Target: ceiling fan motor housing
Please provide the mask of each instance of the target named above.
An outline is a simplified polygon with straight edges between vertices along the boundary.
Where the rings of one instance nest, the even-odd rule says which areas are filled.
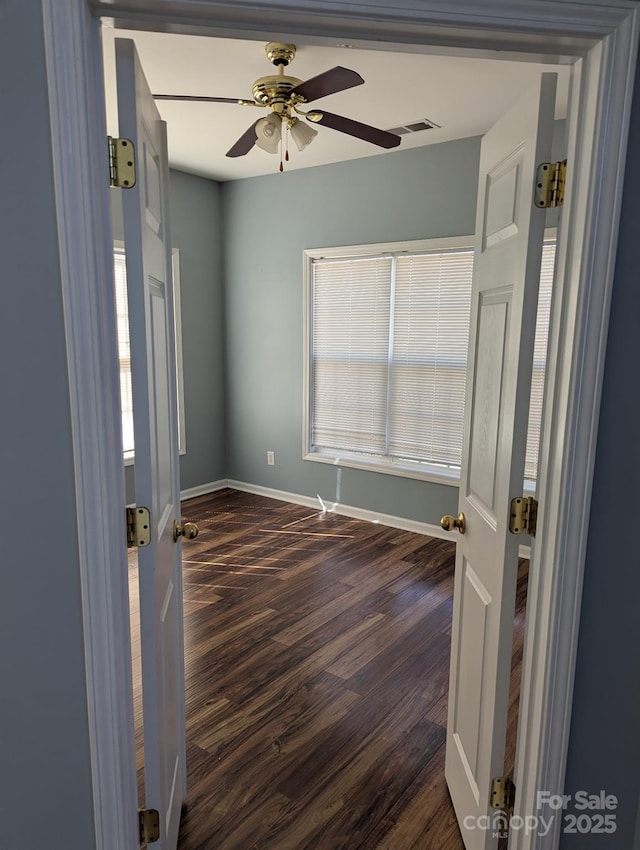
[[[276,111],[283,111],[284,107],[289,100],[289,95],[292,89],[299,85],[303,81],[294,77],[283,75],[261,77],[254,82],[252,90],[253,98],[259,103],[270,106]],[[297,99],[302,101],[302,98]]]
[[[285,112],[287,104],[290,100],[290,91],[300,84],[302,80],[284,74],[284,69],[295,57],[296,49],[295,45],[276,42],[270,42],[265,47],[265,52],[268,58],[278,69],[278,74],[261,77],[254,82],[252,90],[253,97],[257,103],[269,106],[276,112],[280,114]]]
[[[286,66],[294,59],[296,52],[296,45],[288,43],[270,42],[265,46],[265,52],[269,60],[276,66],[282,65]]]

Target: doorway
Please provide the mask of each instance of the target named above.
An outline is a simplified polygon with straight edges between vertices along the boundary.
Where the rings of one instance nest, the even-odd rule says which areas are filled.
[[[165,66],[170,67],[171,63],[171,54],[170,50],[166,48],[159,52],[162,57],[162,65]],[[278,333],[285,337],[291,336],[295,338],[295,332],[293,328],[285,328],[278,322]],[[276,299],[277,296],[275,291],[275,287],[273,287],[271,281],[265,281],[263,277],[261,284],[261,288],[264,290],[273,290],[271,297],[272,301]],[[438,209],[440,217],[441,215],[442,217],[445,206],[444,202],[436,200],[434,193],[430,199],[430,204],[435,205]],[[248,293],[245,293],[245,302],[248,306],[249,303],[255,304],[256,302],[257,293],[252,297],[248,296]],[[269,265],[268,257],[265,258],[264,252],[256,250],[256,254],[260,256],[260,263],[266,262]],[[287,185],[286,180],[290,176],[286,174],[282,177],[275,175],[275,179],[281,181],[282,186]],[[288,409],[292,406],[284,401],[281,394],[278,399],[278,403]],[[446,507],[438,505],[437,508],[437,513],[434,519],[446,511]],[[321,243],[325,237],[321,236],[316,232],[313,237],[307,234],[307,239],[315,238],[317,240],[319,239]],[[244,220],[244,227],[253,232],[253,229],[250,224],[246,219],[246,216],[243,216]],[[286,232],[287,226],[286,218],[284,216],[280,216],[281,223]],[[246,347],[246,339],[243,343],[243,338],[239,338],[237,345]],[[246,270],[243,276],[249,280],[253,279],[255,275],[246,273]],[[282,422],[280,424],[281,430],[290,427],[288,423]],[[261,362],[264,362],[265,357],[269,354],[266,351],[264,357],[255,358]],[[287,359],[293,360],[293,352],[288,352]],[[406,194],[406,186],[404,189],[401,184],[400,189],[401,194]],[[154,85],[153,80],[151,80],[152,89],[157,89],[159,85]],[[292,490],[292,486],[286,486],[280,489]],[[376,483],[378,487],[381,479],[378,475]],[[309,243],[310,242],[302,243],[302,247],[308,247]],[[282,269],[282,263],[280,266],[280,272],[283,276],[285,273]],[[354,56],[352,60],[353,63],[357,64],[357,58]],[[280,462],[282,462],[281,457],[281,453],[277,452],[278,457]],[[380,170],[383,166],[383,161],[380,159]],[[473,192],[469,191],[468,195],[470,198]],[[323,491],[323,496],[327,497],[326,491]],[[291,245],[291,254],[295,253]],[[279,311],[283,313],[283,304]],[[390,509],[382,512],[391,513]],[[284,463],[289,462],[285,456]],[[350,241],[350,237],[346,237],[346,241]],[[395,205],[388,199],[391,206]],[[461,235],[458,233],[454,233],[450,235]],[[292,296],[290,293],[286,297],[288,298]],[[424,220],[421,226],[425,226]],[[351,58],[352,53],[348,54]],[[377,219],[381,218],[378,214]],[[189,334],[187,330],[185,334]],[[297,340],[295,345],[297,348]],[[417,219],[419,216],[415,215]],[[276,306],[276,313],[278,308]]]
[[[555,478],[551,470],[549,474],[549,479],[547,483],[550,488],[550,492],[554,492],[557,498],[563,499],[563,494],[568,493],[570,483],[576,484],[576,479],[584,478],[587,482],[586,490],[589,491],[588,482],[590,479],[590,466],[588,462],[574,464],[567,474],[559,472]],[[627,55],[633,54],[633,45],[629,52],[620,54],[620,50],[625,46],[619,40],[617,44],[617,54],[614,49],[603,57],[589,54],[589,61],[587,67],[596,67],[593,63],[597,60],[597,68],[602,67],[604,75],[614,76],[621,72],[625,64]],[[608,133],[615,133],[619,131],[615,128],[620,128],[620,132],[623,132],[624,116],[621,110],[621,102],[613,103],[609,102],[606,106],[601,105],[600,110],[605,109],[610,109],[612,115],[617,116],[613,123],[601,120],[602,114],[598,115],[598,119],[597,126],[604,128],[601,135],[596,135],[596,150],[608,150],[607,143],[609,138]],[[596,406],[596,394],[585,400],[584,396],[581,396],[580,401],[569,401],[566,392],[562,401],[561,409],[569,408],[572,412],[570,419],[577,422],[584,421],[579,417],[574,417],[575,411],[583,407],[586,411],[586,423],[584,427],[588,430],[589,428],[593,429],[594,425],[594,410]],[[580,280],[589,280],[591,276],[597,274],[601,269],[597,267],[599,261],[593,264],[586,266],[581,262],[581,257],[577,257],[570,255],[563,257],[563,272],[573,265]],[[582,223],[579,225],[587,230],[592,227],[592,233],[597,237],[598,231],[593,214],[593,206],[583,210],[574,210],[575,217],[571,224],[575,227],[578,220]],[[555,547],[559,538],[564,537],[564,546],[577,546],[580,550],[580,534],[572,535],[568,530],[563,534],[559,529],[555,529],[554,533],[548,536],[548,545]],[[620,160],[620,152],[617,151],[606,159],[607,163],[606,167],[614,173],[618,173],[621,167]],[[615,220],[615,212],[614,214],[616,193],[614,190],[611,196],[601,200],[600,211],[602,214],[602,203],[614,204],[611,216],[606,216],[608,221]],[[588,152],[581,150],[580,166],[575,166],[578,168],[587,163],[586,167],[590,169],[591,157],[594,151],[590,149]],[[606,269],[610,263],[610,249],[604,248],[602,262],[605,268],[604,278],[610,280],[610,270],[608,275]],[[576,334],[582,334],[584,338],[588,337],[588,321],[585,325],[584,318],[580,320]],[[581,559],[578,552],[574,562],[578,565],[575,575],[579,576]],[[579,30],[577,19],[571,24],[564,23],[568,30],[574,25],[576,33]],[[622,28],[625,24],[621,13],[617,20],[619,27]],[[549,412],[549,416],[552,421],[558,410]],[[91,200],[85,199],[87,205],[87,210],[91,209]],[[73,222],[73,215],[70,209],[68,215],[69,220]],[[82,90],[84,83],[79,80],[78,85]],[[588,116],[582,116],[586,122],[592,119]],[[594,81],[588,79],[587,84],[593,86]],[[563,393],[561,385],[558,390],[562,397]],[[588,498],[587,503],[582,510],[588,510]],[[69,49],[69,56],[73,55],[73,49]],[[571,581],[572,588],[575,588],[575,581]],[[63,57],[59,56],[57,61],[63,61]],[[603,58],[603,65],[600,67],[600,59]],[[541,692],[546,693],[546,688],[543,688]],[[573,591],[570,587],[569,592],[575,592],[578,588]],[[562,345],[567,345],[566,338]],[[580,194],[575,186],[576,194]],[[557,339],[555,343],[556,349],[558,345]],[[114,6],[109,6],[111,12]],[[573,558],[571,558],[569,563],[573,563]],[[575,144],[575,135],[572,143]],[[602,32],[602,37],[607,34]],[[557,615],[552,612],[552,617]],[[63,37],[61,43],[65,43]],[[622,96],[622,102],[624,102],[624,96]],[[613,181],[613,185],[616,185],[616,181]],[[545,561],[543,558],[542,562],[544,565]],[[109,649],[110,644],[106,643]],[[590,45],[585,45],[587,49]],[[597,78],[595,82],[597,88]],[[578,489],[582,492],[582,488]],[[579,585],[579,578],[577,580]]]

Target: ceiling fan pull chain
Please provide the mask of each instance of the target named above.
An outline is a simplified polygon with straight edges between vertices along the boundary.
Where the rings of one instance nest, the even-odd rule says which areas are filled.
[[[286,138],[285,147],[285,161],[288,162],[289,160],[288,142],[289,140],[289,128],[288,123],[285,123],[285,140]]]

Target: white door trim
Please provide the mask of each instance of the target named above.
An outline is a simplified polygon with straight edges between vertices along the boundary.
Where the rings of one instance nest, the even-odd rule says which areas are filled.
[[[51,121],[53,163],[72,419],[78,537],[81,575],[89,729],[97,849],[138,849],[137,803],[125,519],[118,363],[113,277],[113,254],[107,190],[108,173],[99,26],[84,3],[73,0],[42,0]]]
[[[566,238],[559,237],[555,289],[550,334],[539,482],[541,509],[538,518],[538,534],[532,550],[515,772],[517,793],[515,815],[536,814],[537,790],[563,794],[570,728],[583,580],[601,394],[627,142],[631,96],[633,89],[639,20],[637,12],[589,52],[575,73],[583,75],[582,93],[573,85],[571,117],[568,126],[569,161],[577,163],[567,190],[562,227],[571,222]],[[558,847],[561,819],[557,817],[545,839],[515,831],[509,845],[512,850]],[[579,97],[586,103],[592,97],[594,106],[577,110]],[[593,234],[593,240],[576,238],[578,233]],[[603,126],[610,119],[614,126]]]
[[[136,0],[41,0],[46,24],[56,194],[70,374],[83,596],[97,847],[135,850],[135,773],[131,717],[126,592],[123,507],[124,495],[118,460],[120,449],[115,333],[109,272],[111,267],[106,172],[98,167],[105,147],[100,52],[88,7],[151,28],[180,21],[194,31],[253,37],[267,29],[294,37],[297,31],[319,40],[336,35],[378,46],[435,43],[442,52],[459,45],[477,53],[499,47],[508,58],[524,50],[545,54],[582,54],[586,89],[572,101],[581,111],[568,122],[572,166],[560,240],[561,312],[552,319],[550,402],[546,404],[541,451],[547,468],[540,482],[541,513],[538,545],[534,549],[524,665],[523,693],[532,701],[521,718],[516,772],[519,810],[530,804],[536,789],[562,791],[569,731],[582,582],[597,427],[638,31],[638,14],[634,2],[511,0],[506,17],[504,2],[480,0],[465,5],[432,0],[390,8],[381,0],[349,6],[331,2],[280,1],[276,8],[252,2],[166,2],[161,12]],[[558,837],[518,836],[518,850],[555,846]],[[595,108],[586,103],[584,92],[598,92]],[[92,535],[81,532],[91,522]],[[571,509],[572,523],[562,521]]]

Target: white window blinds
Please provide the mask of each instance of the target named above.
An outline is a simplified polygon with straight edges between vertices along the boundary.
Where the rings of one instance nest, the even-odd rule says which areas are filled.
[[[319,261],[314,263],[312,287],[313,291],[312,349],[313,353],[312,410],[311,425],[313,446],[320,449],[378,455],[385,453],[386,433],[391,279],[391,257],[377,257],[342,261],[338,260]]]
[[[126,461],[133,461],[135,448],[134,435],[133,404],[127,286],[126,263],[126,255],[122,248],[114,248],[114,278],[120,375],[120,391],[123,445],[123,453]],[[178,426],[179,450],[181,454],[185,453],[185,424],[180,311],[180,287],[178,251],[173,250],[172,271],[175,314],[176,367],[176,378],[178,409]]]
[[[120,388],[122,423],[123,439],[123,450],[126,455],[131,455],[134,450],[133,403],[132,391],[127,292],[126,267],[126,259],[123,251],[114,251],[114,260],[115,293],[120,374]]]
[[[544,385],[547,352],[556,246],[556,242],[546,242],[543,247],[534,350],[534,355],[528,432],[525,467],[525,478],[533,481],[537,479]]]
[[[396,261],[391,384],[391,393],[389,409],[389,456],[458,467],[461,457],[470,303],[473,250],[399,256]]]
[[[472,247],[441,250],[402,251],[366,257],[312,258],[309,406],[309,449],[312,454],[360,457],[367,461],[456,475],[461,462],[473,257]],[[535,481],[536,474],[555,250],[555,242],[544,245],[536,335],[534,365],[525,476]]]

